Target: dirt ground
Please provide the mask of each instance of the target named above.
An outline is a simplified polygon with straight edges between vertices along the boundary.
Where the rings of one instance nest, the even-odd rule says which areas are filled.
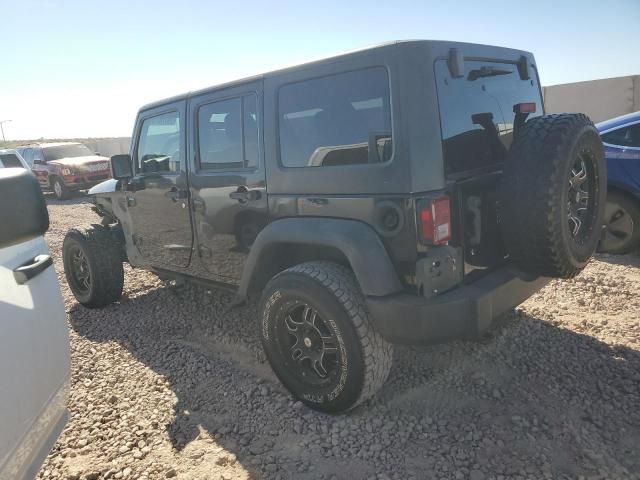
[[[177,289],[164,286],[154,275],[127,267],[123,300],[104,309],[90,310],[77,304],[65,282],[61,259],[62,240],[68,228],[97,221],[83,197],[61,202],[48,198],[51,226],[47,237],[65,297],[71,341],[72,376],[70,421],[37,477],[43,479],[330,479],[611,479],[640,478],[640,256],[598,256],[579,277],[570,281],[555,281],[518,308],[481,340],[421,348],[396,347],[390,379],[377,397],[347,415],[335,417],[319,414],[292,400],[270,370],[255,333],[255,308],[227,311],[230,294],[193,287]]]

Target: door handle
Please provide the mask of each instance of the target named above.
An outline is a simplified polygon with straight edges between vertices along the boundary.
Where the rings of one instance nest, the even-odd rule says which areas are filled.
[[[258,190],[249,190],[245,187],[241,186],[234,192],[229,193],[229,197],[232,199],[237,200],[242,203],[257,200],[261,198],[261,192]]]
[[[145,181],[144,177],[142,177],[136,176],[129,179],[126,184],[126,189],[130,191],[134,192],[145,189]]]
[[[14,279],[19,284],[23,284],[36,276],[53,264],[52,258],[49,255],[43,254],[37,256],[28,262],[13,270]]]
[[[168,193],[173,202],[177,202],[179,200],[186,200],[188,197],[188,190],[177,189],[179,188],[175,186],[174,186],[172,187],[171,187]]]

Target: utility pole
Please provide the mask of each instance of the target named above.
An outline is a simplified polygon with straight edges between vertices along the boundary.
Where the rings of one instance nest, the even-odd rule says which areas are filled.
[[[3,120],[1,121],[0,122],[0,130],[2,133],[3,142],[7,142],[6,141],[4,133],[4,130],[2,126],[3,123],[11,122],[13,120]]]

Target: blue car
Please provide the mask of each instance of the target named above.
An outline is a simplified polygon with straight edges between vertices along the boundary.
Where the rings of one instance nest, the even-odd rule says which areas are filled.
[[[636,112],[598,123],[596,126],[603,140],[608,170],[608,191],[603,234],[600,244],[599,251],[618,254],[627,253],[640,246],[640,112]]]

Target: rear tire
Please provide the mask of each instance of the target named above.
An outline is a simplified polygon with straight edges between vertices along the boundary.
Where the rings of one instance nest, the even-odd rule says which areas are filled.
[[[640,203],[624,194],[615,191],[609,193],[607,199],[604,216],[604,228],[598,250],[602,252],[613,254],[625,254],[633,251],[640,246]]]
[[[52,182],[51,188],[56,198],[60,200],[64,200],[70,198],[71,194],[70,190],[66,187],[61,179],[57,177],[55,177]]]
[[[89,227],[73,229],[66,234],[63,244],[63,261],[67,283],[78,302],[89,308],[96,308],[104,306],[119,300],[122,294],[124,279],[124,275],[121,246],[112,232],[106,227],[99,225],[93,225]]]
[[[500,218],[506,248],[511,258],[522,270],[540,276],[570,278],[576,275],[585,267],[595,250],[601,235],[606,194],[606,170],[601,139],[590,118],[581,114],[557,114],[530,119],[517,132],[506,160],[500,190]]]
[[[374,395],[386,380],[392,363],[392,347],[370,325],[363,296],[352,273],[346,268],[331,262],[319,261],[300,264],[278,274],[266,286],[261,301],[261,316],[259,325],[263,347],[274,372],[286,388],[298,399],[311,408],[328,413],[338,413],[347,411]]]

